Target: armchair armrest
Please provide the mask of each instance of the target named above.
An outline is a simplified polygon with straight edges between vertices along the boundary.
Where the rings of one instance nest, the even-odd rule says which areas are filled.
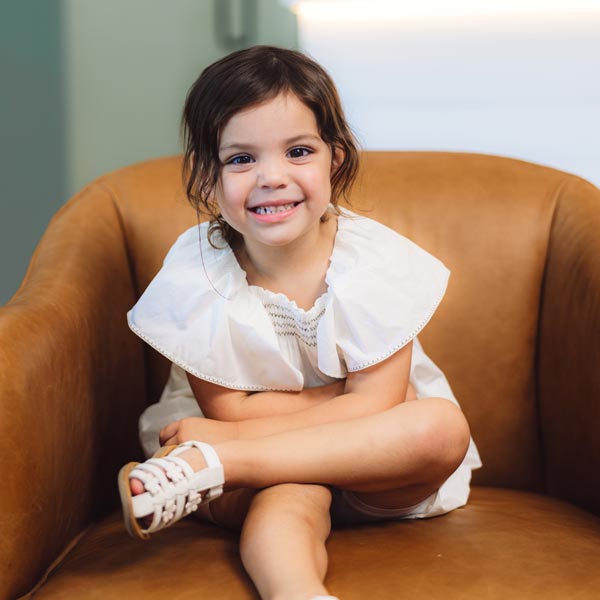
[[[0,495],[0,598],[15,597],[31,588],[51,562],[91,518],[98,515],[116,500],[116,473],[124,459],[137,455],[137,418],[145,403],[143,346],[128,330],[125,313],[136,300],[120,217],[108,190],[94,183],[65,205],[52,221],[34,254],[24,282],[9,304],[0,309],[0,454],[2,458],[2,491]]]
[[[538,353],[538,386],[542,440],[544,446],[547,490],[551,494],[566,499],[600,515],[600,379],[600,191],[591,184],[575,177],[568,177],[557,194],[554,219],[550,236],[545,277],[542,293]]]

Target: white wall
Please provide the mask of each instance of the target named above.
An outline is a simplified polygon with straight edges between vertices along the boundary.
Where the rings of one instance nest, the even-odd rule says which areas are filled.
[[[340,0],[338,12],[323,16],[299,15],[299,45],[328,69],[338,84],[349,118],[365,147],[373,149],[422,149],[471,151],[505,155],[533,161],[576,173],[600,185],[600,2],[587,14],[484,15],[400,16],[399,2],[391,16],[374,0],[367,3],[368,10],[357,19],[344,13],[344,1]]]

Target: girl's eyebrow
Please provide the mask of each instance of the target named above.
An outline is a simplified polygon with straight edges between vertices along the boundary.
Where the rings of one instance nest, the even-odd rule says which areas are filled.
[[[283,141],[284,146],[288,146],[302,141],[313,142],[321,141],[320,136],[310,133],[305,134],[301,134]],[[247,150],[251,151],[257,148],[256,144],[239,142],[233,142],[219,147],[219,152],[235,150]]]
[[[285,141],[285,145],[292,145],[301,141],[309,141],[316,142],[321,141],[320,136],[310,133],[308,134],[302,134],[291,138]]]

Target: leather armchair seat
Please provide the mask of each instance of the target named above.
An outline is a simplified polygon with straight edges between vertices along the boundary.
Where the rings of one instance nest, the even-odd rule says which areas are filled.
[[[362,175],[351,200],[352,208],[396,229],[442,259],[453,272],[445,300],[420,338],[427,352],[445,372],[470,423],[485,466],[475,473],[470,504],[446,516],[420,521],[385,523],[334,530],[329,541],[330,563],[327,585],[341,600],[375,599],[600,598],[600,190],[572,175],[521,161],[474,154],[365,152]],[[190,518],[145,542],[129,539],[122,526],[115,476],[123,463],[142,456],[137,441],[137,419],[144,407],[158,399],[170,365],[128,330],[125,315],[158,270],[171,243],[197,220],[182,191],[180,156],[137,164],[99,178],[68,202],[52,220],[34,255],[21,289],[0,312],[0,445],[2,460],[0,560],[0,598],[34,594],[36,599],[178,598],[245,599],[258,598],[237,556],[237,534]]]

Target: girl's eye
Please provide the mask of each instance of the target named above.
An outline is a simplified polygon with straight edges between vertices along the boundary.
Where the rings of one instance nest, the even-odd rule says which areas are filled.
[[[247,155],[238,155],[229,159],[226,163],[226,164],[237,165],[242,165],[249,164],[254,161],[253,160],[251,156]]]
[[[298,147],[291,149],[288,154],[289,154],[290,158],[303,158],[311,154],[312,152],[311,150],[305,147]]]

